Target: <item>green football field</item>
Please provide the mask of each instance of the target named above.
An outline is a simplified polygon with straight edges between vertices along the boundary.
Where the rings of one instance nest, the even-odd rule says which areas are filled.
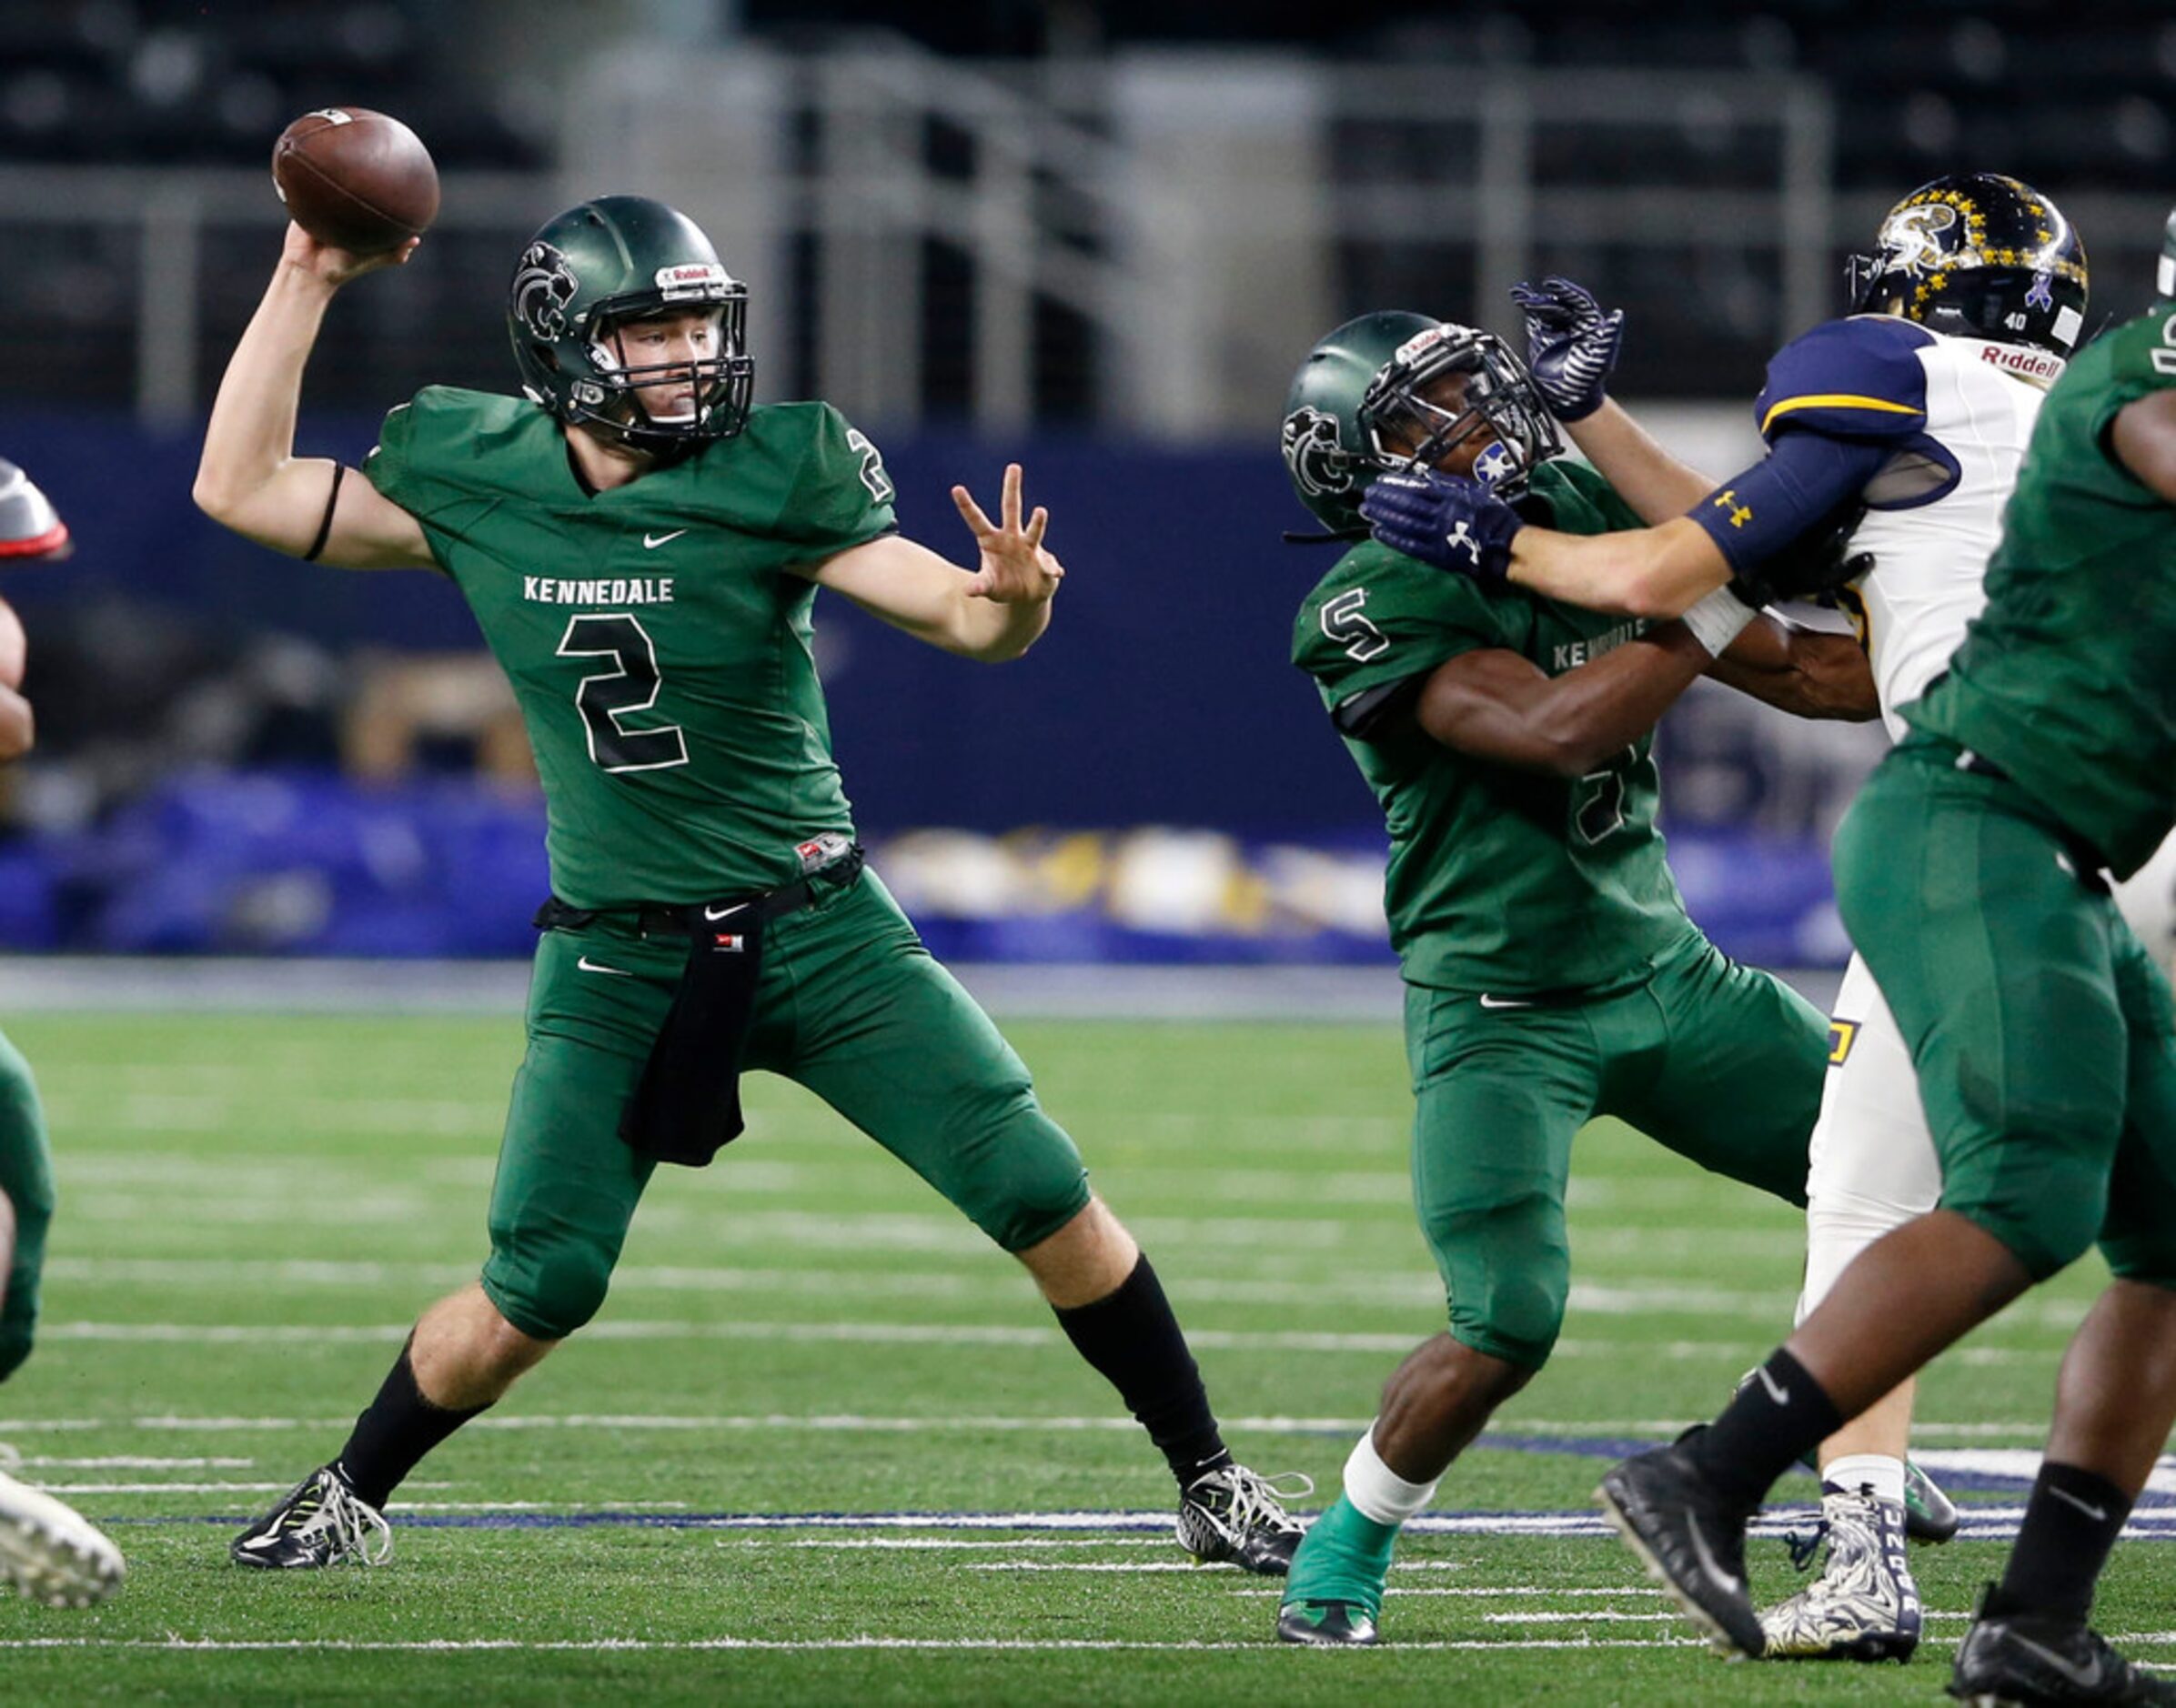
[[[660,1172],[601,1319],[427,1462],[396,1500],[391,1564],[281,1578],[229,1566],[229,1533],[337,1448],[422,1304],[474,1274],[503,1098],[519,1046],[512,1019],[170,1016],[9,1018],[46,1091],[62,1185],[38,1353],[0,1397],[20,1470],[109,1527],[132,1562],[126,1590],[89,1613],[0,1603],[0,1670],[10,1701],[458,1702],[1752,1703],[1937,1699],[1975,1586],[2000,1566],[1999,1540],[1917,1552],[1932,1636],[1912,1666],[1862,1669],[1727,1665],[1698,1648],[1594,1516],[1589,1492],[1613,1456],[1709,1412],[1788,1324],[1800,1258],[1797,1215],[1603,1126],[1582,1139],[1572,1196],[1577,1296],[1557,1359],[1446,1480],[1437,1509],[1404,1544],[1376,1652],[1294,1652],[1271,1642],[1274,1588],[1226,1569],[1191,1569],[1169,1539],[1169,1478],[1099,1380],[1076,1362],[1021,1272],[898,1165],[791,1085],[751,1079],[751,1131],[706,1172]],[[1395,1359],[1441,1322],[1441,1297],[1407,1208],[1405,1070],[1395,1031],[1373,1026],[1082,1023],[1012,1027],[1053,1110],[1080,1139],[1100,1188],[1148,1246],[1190,1331],[1234,1448],[1264,1472],[1302,1472],[1328,1491]],[[1929,1374],[1920,1442],[1991,1537],[2013,1518],[2050,1400],[2058,1348],[2097,1282],[2092,1263],[2015,1309]],[[2176,1665],[2176,1547],[2142,1538],[2118,1553],[2099,1616],[2142,1658]],[[1756,1588],[1772,1598],[1795,1582],[1781,1539],[1754,1542]]]

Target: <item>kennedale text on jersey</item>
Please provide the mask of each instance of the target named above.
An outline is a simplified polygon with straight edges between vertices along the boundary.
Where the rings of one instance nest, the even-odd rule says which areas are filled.
[[[1591,661],[1645,634],[1651,626],[1647,618],[1635,618],[1616,626],[1584,641],[1556,644],[1553,649],[1553,673],[1560,673]]]
[[[674,577],[642,577],[589,579],[567,579],[525,575],[523,578],[523,598],[531,602],[563,605],[631,604],[660,604],[674,602]]]

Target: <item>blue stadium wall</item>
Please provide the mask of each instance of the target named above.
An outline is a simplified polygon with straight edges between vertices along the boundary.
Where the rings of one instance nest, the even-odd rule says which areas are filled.
[[[965,663],[908,639],[835,598],[820,600],[817,622],[837,750],[864,838],[877,844],[928,826],[996,837],[1025,826],[1107,832],[1101,840],[1011,839],[1003,855],[1043,888],[1011,909],[946,900],[952,844],[895,847],[885,868],[902,879],[921,861],[916,916],[940,953],[1002,959],[1382,959],[1386,954],[1373,894],[1384,845],[1379,816],[1304,677],[1288,663],[1292,615],[1336,548],[1284,545],[1282,529],[1309,527],[1269,446],[1184,451],[1046,434],[998,448],[963,435],[929,433],[884,441],[903,531],[958,558],[970,543],[947,495],[958,480],[992,507],[1008,454],[1025,463],[1030,498],[1053,511],[1052,544],[1070,570],[1053,629],[1028,661],[994,668]],[[86,833],[0,847],[0,946],[126,950],[455,954],[520,953],[544,879],[539,810],[440,776],[403,790],[354,791],[331,775],[170,778]],[[473,649],[480,638],[455,590],[428,573],[354,574],[297,564],[257,548],[207,522],[189,501],[196,434],[154,435],[120,420],[14,421],[5,452],[33,469],[77,534],[74,560],[0,578],[32,630],[34,697],[40,620],[109,597],[157,618],[305,636],[333,648]],[[1694,912],[1726,948],[1750,959],[1808,965],[1840,954],[1821,849],[1758,841],[1727,827],[1674,829],[1674,857]],[[303,450],[359,463],[375,437],[376,420],[318,418],[298,435]],[[1228,850],[1179,839],[1149,850],[1164,866],[1127,900],[1122,871],[1139,872],[1142,825],[1226,832]]]

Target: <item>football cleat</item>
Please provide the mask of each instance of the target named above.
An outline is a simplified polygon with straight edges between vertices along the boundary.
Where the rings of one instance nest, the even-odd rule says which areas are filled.
[[[253,1568],[279,1569],[317,1568],[346,1563],[378,1566],[389,1559],[393,1548],[390,1526],[380,1512],[361,1500],[329,1464],[312,1472],[255,1524],[237,1537],[229,1551],[234,1562]]]
[[[1312,1646],[1372,1646],[1379,1642],[1375,1617],[1364,1603],[1306,1598],[1284,1603],[1279,1609],[1275,1635],[1280,1642]]]
[[[1828,1549],[1821,1573],[1804,1589],[1760,1614],[1768,1657],[1906,1662],[1922,1636],[1922,1608],[1906,1556],[1904,1513],[1900,1507],[1876,1497],[1869,1488],[1849,1491],[1828,1484],[1821,1506]]]
[[[1915,1461],[1905,1459],[1905,1531],[1909,1540],[1932,1544],[1946,1543],[1957,1534],[1962,1519],[1956,1504]]]
[[[97,1603],[119,1588],[125,1574],[125,1562],[115,1544],[73,1509],[55,1498],[0,1472],[0,1572],[25,1598],[52,1607],[85,1607]]]
[[[1766,1651],[1767,1635],[1748,1594],[1744,1561],[1744,1535],[1751,1510],[1727,1502],[1709,1487],[1686,1447],[1697,1429],[1673,1445],[1652,1449],[1623,1462],[1606,1476],[1595,1492],[1607,1517],[1654,1580],[1664,1585],[1719,1654],[1758,1657]]]
[[[1286,1512],[1281,1502],[1313,1492],[1312,1481],[1297,1476],[1292,1488],[1282,1490],[1242,1464],[1231,1463],[1202,1475],[1184,1489],[1176,1520],[1176,1540],[1201,1563],[1230,1562],[1251,1573],[1284,1576],[1305,1532],[1305,1525]]]
[[[2137,1668],[2081,1622],[2020,1614],[1991,1615],[1988,1611],[1993,1585],[1982,1596],[1980,1613],[1959,1649],[1947,1693],[1977,1708],[2068,1708],[2071,1704],[2122,1704],[2176,1708],[2176,1681]]]

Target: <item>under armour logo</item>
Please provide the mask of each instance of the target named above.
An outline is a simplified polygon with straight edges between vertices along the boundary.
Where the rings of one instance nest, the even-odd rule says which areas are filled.
[[[1472,537],[1468,521],[1462,518],[1446,537],[1446,548],[1452,549],[1463,548],[1468,555],[1472,562],[1478,565],[1482,555],[1480,542]]]
[[[1738,504],[1736,500],[1735,489],[1726,488],[1713,500],[1714,506],[1728,510],[1729,525],[1734,528],[1741,527],[1753,517],[1749,507]]]

